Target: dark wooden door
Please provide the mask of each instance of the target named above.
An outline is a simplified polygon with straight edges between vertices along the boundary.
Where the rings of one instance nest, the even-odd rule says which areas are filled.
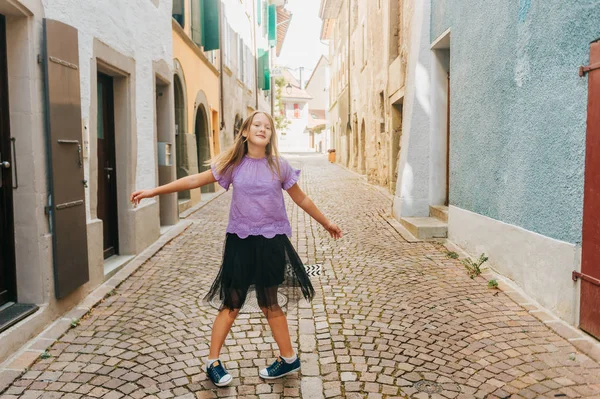
[[[53,247],[54,278],[56,298],[63,298],[89,280],[89,266],[87,246],[87,231],[83,166],[81,100],[80,88],[78,30],[61,22],[44,19],[44,53],[45,91],[47,108],[45,113],[50,179],[50,195],[48,207]]]
[[[591,69],[588,73],[588,84],[589,88],[586,145],[583,224],[582,243],[582,258],[581,285],[580,327],[597,338],[600,338],[600,40],[591,45],[590,63]]]
[[[9,113],[6,38],[5,16],[0,15],[0,244],[0,289],[0,306],[16,299],[16,289],[14,243],[12,188],[12,162],[10,140],[10,126]]]
[[[118,225],[117,202],[117,181],[115,149],[114,100],[113,85],[113,78],[107,75],[98,74],[97,88],[98,100],[97,148],[98,164],[98,203],[97,216],[103,221],[104,255],[105,259],[118,253]]]

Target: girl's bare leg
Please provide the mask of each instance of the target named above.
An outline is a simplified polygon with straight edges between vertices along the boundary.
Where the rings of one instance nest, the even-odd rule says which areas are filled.
[[[289,358],[295,355],[292,346],[286,315],[278,305],[267,308],[261,308],[267,319],[271,329],[274,338],[279,348],[281,356]]]
[[[223,345],[239,312],[240,308],[232,310],[226,308],[219,312],[213,324],[211,335],[211,342],[210,346],[209,359],[218,359]],[[239,294],[234,289],[230,294],[232,299],[233,305],[241,303]]]
[[[224,309],[218,313],[213,325],[211,335],[211,339],[209,359],[215,359],[219,358],[220,352],[230,330],[239,312],[239,309],[231,311],[228,309]]]
[[[267,318],[269,324],[274,338],[279,348],[281,356],[289,358],[295,355],[292,347],[287,320],[285,314],[277,302],[277,294],[278,286],[267,288],[267,303],[271,306],[261,306],[261,309]]]

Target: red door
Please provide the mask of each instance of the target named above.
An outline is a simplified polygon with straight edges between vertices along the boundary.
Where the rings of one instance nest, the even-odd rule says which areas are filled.
[[[589,89],[585,173],[583,223],[582,246],[582,258],[581,287],[580,328],[600,339],[600,41],[591,44],[590,66],[586,68],[588,72],[588,81]]]

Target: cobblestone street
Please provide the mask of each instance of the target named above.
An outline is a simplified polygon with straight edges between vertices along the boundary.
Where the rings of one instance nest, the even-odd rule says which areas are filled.
[[[357,175],[327,162],[324,156],[287,156],[288,161],[302,169],[301,186],[329,218],[339,223],[346,236],[336,242],[285,196],[293,228],[292,242],[307,265],[321,265],[320,276],[312,277],[317,296],[311,305],[303,301],[287,309],[293,342],[303,363],[301,373],[268,383],[258,378],[258,370],[274,360],[277,351],[263,313],[245,312],[238,318],[221,356],[235,379],[231,387],[216,389],[208,380],[203,370],[216,309],[202,300],[218,270],[232,192],[225,193],[190,216],[194,223],[155,255],[47,351],[52,356],[38,361],[0,397],[5,398],[169,398],[173,397],[192,398],[509,398],[600,397],[600,365],[585,355],[502,292],[488,288],[485,278],[470,279],[459,261],[448,257],[444,247],[435,243],[408,243],[388,222],[391,199]]]

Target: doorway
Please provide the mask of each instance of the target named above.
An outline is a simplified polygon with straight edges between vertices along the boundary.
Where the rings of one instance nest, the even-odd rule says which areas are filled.
[[[431,73],[432,93],[431,101],[432,105],[432,123],[433,133],[431,143],[431,177],[430,181],[431,197],[431,205],[443,205],[447,206],[450,204],[451,176],[451,125],[450,121],[451,115],[451,54],[451,40],[450,31],[446,31],[432,46],[432,69]]]
[[[187,129],[185,115],[185,101],[184,90],[182,82],[178,75],[174,75],[174,97],[175,119],[175,137],[177,179],[188,176],[187,167],[189,164],[187,154],[187,149],[185,139],[185,134],[187,133]],[[184,190],[177,193],[179,202],[190,200],[190,190]]]
[[[399,101],[391,105],[391,125],[392,131],[390,161],[390,172],[389,181],[390,193],[394,194],[396,191],[396,186],[398,178],[398,164],[401,148],[402,126],[402,112],[403,108],[402,102]]]
[[[210,159],[210,140],[208,119],[206,111],[203,104],[196,109],[195,127],[195,131],[197,146],[198,172],[201,173],[209,169],[210,166],[204,164]],[[214,192],[214,184],[210,184],[202,187],[201,190],[202,193],[209,193]]]
[[[362,121],[360,135],[360,149],[359,153],[360,153],[359,157],[360,173],[362,174],[366,174],[366,161],[367,163],[366,154],[366,129],[365,120],[363,119]]]
[[[8,84],[6,33],[6,21],[4,16],[0,14],[0,240],[1,244],[0,249],[0,306],[12,301],[16,301],[16,280],[15,257],[13,206],[12,159],[8,95],[9,95]]]
[[[117,177],[115,147],[115,131],[113,78],[99,72],[97,79],[98,112],[97,131],[98,187],[97,217],[103,221],[103,244],[104,260],[119,253],[118,242],[118,218],[117,195]]]

